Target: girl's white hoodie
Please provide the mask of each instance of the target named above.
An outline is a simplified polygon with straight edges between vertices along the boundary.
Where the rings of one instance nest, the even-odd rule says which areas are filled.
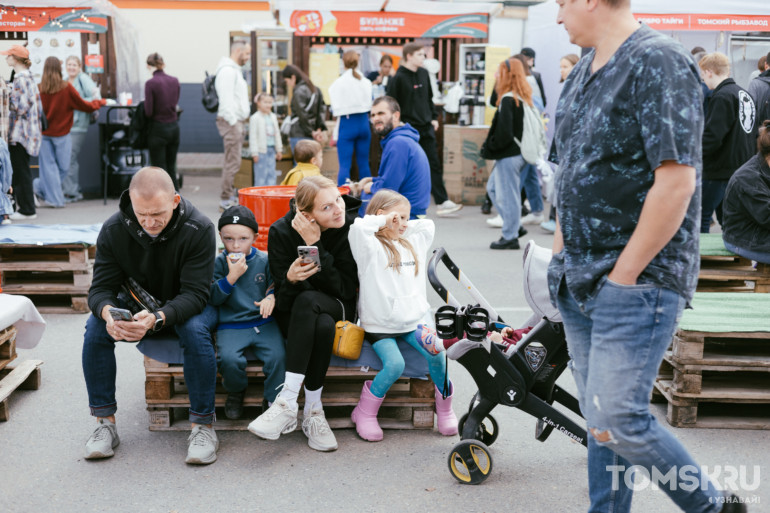
[[[358,312],[362,328],[369,333],[405,333],[415,330],[419,323],[430,322],[430,307],[426,297],[426,254],[434,238],[435,228],[433,221],[428,219],[410,220],[403,237],[411,243],[418,257],[419,266],[417,276],[414,272],[415,260],[410,251],[397,242],[395,244],[401,256],[400,273],[388,266],[387,250],[375,236],[376,232],[386,224],[386,216],[368,215],[362,218],[357,218],[348,233],[352,252],[358,267],[359,287]]]

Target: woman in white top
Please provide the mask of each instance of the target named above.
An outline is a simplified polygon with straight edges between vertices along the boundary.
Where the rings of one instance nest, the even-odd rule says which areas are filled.
[[[338,185],[343,185],[350,176],[350,171],[354,149],[358,168],[358,180],[370,176],[369,162],[369,149],[371,138],[371,133],[369,125],[369,114],[372,104],[372,83],[358,71],[359,53],[351,49],[343,54],[343,63],[346,69],[341,76],[333,82],[329,89],[329,93],[333,115],[338,118],[338,128],[337,147],[339,163]]]

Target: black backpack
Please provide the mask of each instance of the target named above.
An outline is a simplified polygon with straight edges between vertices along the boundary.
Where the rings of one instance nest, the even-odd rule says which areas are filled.
[[[129,143],[132,148],[139,150],[148,148],[148,138],[149,126],[151,121],[147,119],[144,108],[144,101],[141,101],[130,113],[131,117],[129,131]]]
[[[218,97],[215,86],[216,75],[209,75],[207,71],[202,86],[202,103],[207,112],[217,113],[219,104]]]

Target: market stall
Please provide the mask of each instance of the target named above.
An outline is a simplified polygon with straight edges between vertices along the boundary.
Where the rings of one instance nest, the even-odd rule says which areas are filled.
[[[364,74],[378,70],[380,58],[389,54],[396,68],[401,58],[403,44],[414,41],[425,42],[429,59],[436,59],[434,74],[437,84],[436,99],[443,92],[440,84],[450,84],[461,79],[460,47],[466,44],[484,45],[487,41],[490,17],[496,14],[501,7],[495,3],[460,3],[392,0],[387,2],[366,0],[358,2],[334,2],[332,10],[317,9],[319,3],[306,1],[284,2],[280,4],[279,18],[282,24],[294,31],[294,64],[308,71],[311,79],[325,92],[342,71],[341,54],[352,48],[361,52],[360,68]],[[446,161],[446,156],[442,156],[443,150],[444,124],[456,124],[456,116],[442,116],[437,134],[439,157]],[[375,173],[379,160],[379,145],[374,143],[370,155],[370,166]],[[473,85],[475,93],[484,90],[477,79]],[[328,165],[336,165],[336,152],[329,152],[333,161]],[[484,54],[483,45],[479,51]],[[440,101],[436,105],[443,107]]]

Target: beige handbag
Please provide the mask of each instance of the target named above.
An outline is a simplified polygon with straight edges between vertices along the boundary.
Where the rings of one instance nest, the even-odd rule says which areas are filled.
[[[356,360],[360,357],[364,336],[364,329],[352,322],[345,320],[344,304],[338,299],[342,307],[343,315],[343,320],[336,321],[332,353],[337,356],[345,359]]]

